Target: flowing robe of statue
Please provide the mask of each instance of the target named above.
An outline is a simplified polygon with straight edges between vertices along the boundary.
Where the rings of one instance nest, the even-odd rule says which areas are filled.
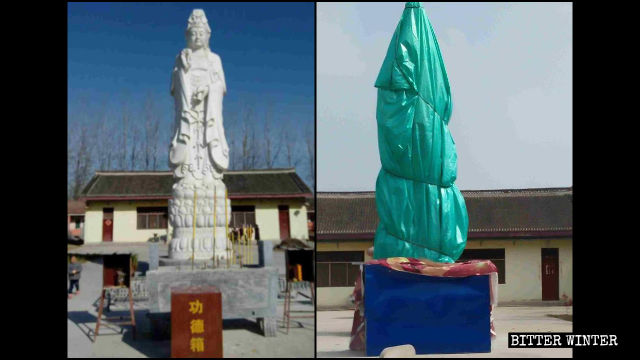
[[[454,262],[461,254],[466,244],[468,227],[468,217],[464,198],[454,183],[457,170],[457,158],[455,144],[447,127],[452,109],[452,105],[448,79],[434,31],[419,3],[409,2],[395,31],[375,85],[378,89],[377,108],[378,144],[382,167],[376,181],[376,204],[380,220],[374,241],[374,258],[399,257],[424,258],[439,262]]]
[[[226,85],[220,57],[205,47],[196,54],[192,48],[185,48],[177,57],[171,80],[171,93],[175,101],[175,133],[171,141],[169,164],[174,174],[174,181],[172,198],[169,202],[169,219],[173,234],[168,255],[173,259],[190,259],[193,253],[196,259],[212,259],[215,253],[216,258],[225,259],[229,254],[225,251],[227,247],[225,230],[226,222],[231,214],[228,201],[225,217],[225,196],[226,188],[222,180],[223,170],[227,169],[229,162],[229,149],[225,138],[222,114],[222,101],[226,91]],[[201,10],[194,10],[189,20],[190,25],[208,28],[204,14]],[[197,203],[194,210],[194,197]],[[196,216],[194,229],[194,212]]]

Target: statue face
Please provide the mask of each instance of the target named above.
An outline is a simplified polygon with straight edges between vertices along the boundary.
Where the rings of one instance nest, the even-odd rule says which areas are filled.
[[[195,27],[188,30],[187,35],[187,46],[192,49],[196,50],[206,46],[209,40],[209,35],[207,31],[202,27]]]

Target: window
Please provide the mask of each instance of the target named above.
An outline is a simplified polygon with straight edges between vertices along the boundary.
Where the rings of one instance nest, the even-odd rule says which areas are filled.
[[[81,229],[83,225],[84,220],[84,216],[71,216],[71,222],[74,223],[73,228],[76,229]]]
[[[231,212],[230,227],[234,227],[239,228],[245,225],[250,225],[255,228],[256,227],[255,214],[255,206],[231,206]]]
[[[490,260],[496,266],[498,270],[498,274],[499,284],[506,284],[505,275],[505,249],[465,249],[460,257],[457,262],[461,262],[471,260]]]
[[[137,207],[137,229],[166,229],[168,226],[168,207]]]
[[[317,271],[317,287],[347,287],[354,286],[359,274],[360,263],[364,262],[364,251],[318,251],[316,254],[317,263],[316,267]]]

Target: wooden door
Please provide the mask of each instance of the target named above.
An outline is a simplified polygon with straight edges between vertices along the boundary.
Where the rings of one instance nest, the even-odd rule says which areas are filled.
[[[286,205],[278,206],[279,216],[280,239],[283,240],[290,239],[290,232],[289,207]]]
[[[542,300],[559,300],[559,265],[558,248],[541,248],[541,255],[542,287]]]
[[[103,208],[103,221],[102,242],[113,242],[113,208]]]

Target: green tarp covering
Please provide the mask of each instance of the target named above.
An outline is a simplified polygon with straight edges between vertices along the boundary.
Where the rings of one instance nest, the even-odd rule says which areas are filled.
[[[376,202],[380,220],[374,243],[374,258],[401,257],[425,258],[440,262],[455,262],[466,246],[468,219],[464,198],[454,183],[457,174],[457,156],[454,142],[447,126],[452,110],[451,94],[444,64],[434,31],[419,2],[408,2],[389,46],[375,85],[378,89],[377,106],[378,143],[382,167],[376,181]]]

